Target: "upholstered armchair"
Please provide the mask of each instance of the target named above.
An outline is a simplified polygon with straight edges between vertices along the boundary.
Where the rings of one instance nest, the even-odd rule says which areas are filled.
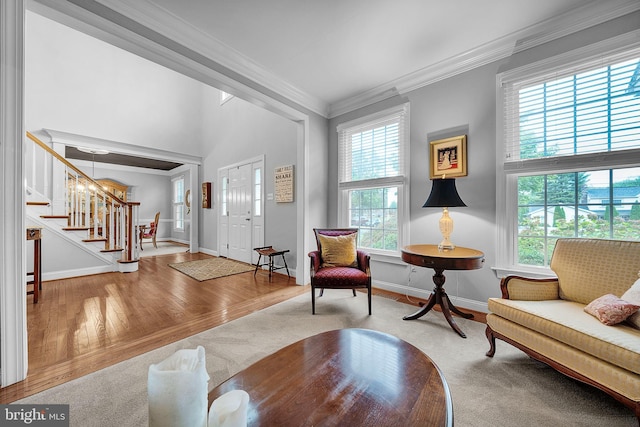
[[[323,294],[324,289],[352,289],[354,297],[358,288],[367,289],[368,303],[368,312],[371,316],[371,288],[370,257],[368,253],[357,249],[357,238],[358,228],[346,228],[344,229],[314,229],[318,249],[308,254],[311,259],[310,269],[312,293],[312,314],[315,314],[315,307],[316,289],[320,289],[320,298]]]

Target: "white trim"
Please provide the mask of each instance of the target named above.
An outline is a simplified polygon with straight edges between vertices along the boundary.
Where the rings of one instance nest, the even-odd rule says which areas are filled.
[[[576,64],[580,64],[594,60],[602,56],[613,57],[616,55],[629,56],[628,52],[640,47],[640,29],[634,31],[600,41],[559,55],[551,56],[541,60],[505,71],[499,74],[500,82],[503,85],[510,82],[525,79],[534,79],[539,75],[547,75],[553,72],[555,68],[560,68],[564,70],[569,69]]]
[[[147,147],[82,135],[48,129],[42,129],[49,136],[51,143],[59,143],[72,146],[83,146],[89,148],[101,148],[106,149],[110,152],[120,154],[185,164],[194,164],[198,165],[202,164],[202,158],[199,156]]]
[[[24,129],[24,44],[25,6],[23,0],[1,0],[0,5],[0,99],[0,179],[2,195],[0,199],[0,298],[0,386],[4,387],[25,379],[28,367],[26,312],[26,258],[25,207],[23,142],[25,138]]]

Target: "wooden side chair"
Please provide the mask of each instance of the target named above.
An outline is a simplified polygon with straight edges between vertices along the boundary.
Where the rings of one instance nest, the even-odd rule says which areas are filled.
[[[311,259],[310,271],[311,275],[312,299],[312,314],[315,314],[315,293],[317,288],[321,289],[319,297],[323,295],[324,289],[352,289],[354,297],[358,288],[367,289],[368,299],[368,312],[371,316],[371,288],[370,259],[369,254],[361,250],[357,250],[357,228],[346,228],[344,229],[314,229],[318,249],[308,254]]]
[[[153,244],[155,248],[157,248],[157,244],[156,240],[158,225],[160,214],[160,212],[157,212],[154,221],[150,224],[148,229],[145,228],[142,233],[140,239],[140,249],[143,250],[142,245],[143,239],[151,239]]]

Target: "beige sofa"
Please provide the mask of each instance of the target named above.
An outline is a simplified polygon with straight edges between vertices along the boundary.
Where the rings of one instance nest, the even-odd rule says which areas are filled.
[[[584,311],[586,305],[605,294],[613,294],[620,298],[638,280],[640,272],[640,242],[636,242],[590,239],[558,239],[549,265],[558,278],[552,279],[529,279],[517,276],[504,277],[501,282],[502,298],[489,298],[486,334],[491,346],[486,356],[492,357],[495,353],[495,339],[499,338],[515,346],[534,358],[571,377],[599,388],[627,406],[634,412],[640,424],[640,331],[626,321],[610,327]]]

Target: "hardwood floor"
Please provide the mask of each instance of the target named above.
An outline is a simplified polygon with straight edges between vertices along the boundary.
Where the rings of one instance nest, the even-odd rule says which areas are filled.
[[[276,273],[270,283],[266,272],[260,272],[255,276],[251,272],[200,282],[169,267],[169,263],[203,259],[211,257],[201,253],[183,253],[141,258],[138,271],[133,273],[110,273],[44,282],[38,304],[32,304],[32,295],[27,296],[27,319],[29,354],[29,371],[26,380],[0,389],[0,404],[9,403],[101,369],[238,318],[309,291],[311,287],[295,285],[295,278]],[[425,300],[374,289],[374,294],[417,306]],[[485,314],[474,312],[476,320],[483,321]]]
[[[254,277],[252,272],[199,282],[169,267],[169,263],[209,258],[206,254],[179,253],[140,259],[139,271],[132,273],[110,273],[44,282],[38,304],[33,304],[31,295],[27,297],[27,319],[29,354],[29,372],[25,381],[0,389],[0,403],[9,403],[208,329],[309,291],[309,286],[297,286],[294,279],[277,273],[269,283],[268,273],[260,272]]]

